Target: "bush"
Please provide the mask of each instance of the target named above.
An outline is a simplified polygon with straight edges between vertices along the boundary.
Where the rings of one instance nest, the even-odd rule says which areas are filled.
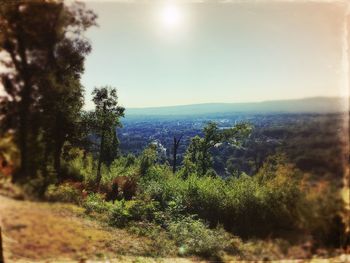
[[[82,199],[81,193],[75,188],[69,184],[65,183],[57,186],[55,185],[49,185],[45,193],[45,196],[48,201],[59,202],[80,203]]]
[[[139,164],[138,162],[133,155],[129,155],[125,157],[118,157],[120,158],[114,160],[110,166],[108,168],[106,165],[102,164],[101,171],[101,176],[100,189],[101,189],[106,192],[110,191],[110,188],[112,184],[113,180],[119,177],[130,177],[135,179],[138,177],[139,173]]]
[[[184,196],[187,188],[187,181],[183,180],[179,177],[167,172],[167,170],[161,167],[157,168],[151,169],[150,174],[142,178],[139,185],[141,194],[146,196],[159,202],[162,208],[166,208],[169,202],[176,200],[182,202]]]
[[[62,163],[62,171],[64,178],[79,181],[83,181],[87,185],[93,186],[95,182],[96,168],[96,164],[91,154],[86,154],[81,150],[76,148],[72,148],[64,155],[64,159]]]
[[[182,214],[184,209],[175,201],[169,202],[168,207],[164,210],[160,210],[159,202],[153,201],[147,201],[139,200],[125,201],[118,201],[111,207],[109,219],[109,223],[113,226],[120,227],[124,227],[128,226],[129,230],[139,235],[144,235],[154,240],[155,244],[160,250],[160,254],[164,254],[163,252],[171,250],[172,242],[168,240],[170,238],[179,248],[179,253],[183,255],[194,254],[205,256],[213,256],[230,245],[230,236],[221,228],[212,230],[200,220],[196,220],[191,217]],[[161,241],[158,237],[162,236]]]
[[[344,228],[338,216],[342,211],[342,204],[337,198],[332,189],[328,187],[323,191],[315,189],[309,186],[305,188],[305,179],[299,170],[280,155],[269,159],[255,176],[250,176],[243,174],[226,179],[210,176],[198,176],[194,174],[190,174],[184,179],[180,171],[174,176],[167,165],[152,165],[148,162],[147,172],[139,179],[139,192],[135,200],[117,202],[108,209],[108,219],[111,225],[122,227],[137,223],[145,223],[156,224],[171,235],[177,243],[184,246],[186,253],[209,254],[220,249],[215,247],[209,237],[215,230],[211,230],[221,225],[227,230],[244,238],[259,237],[284,237],[287,232],[311,233],[321,243],[338,244],[342,241],[335,237],[341,235]],[[139,166],[139,160],[133,161],[129,165],[125,165],[126,159],[114,162],[115,168]],[[103,202],[93,201],[90,205],[92,210],[103,211],[104,207]],[[209,224],[210,230],[200,220],[189,219],[189,215],[195,215]],[[195,251],[195,247],[201,247],[200,240],[206,240],[207,247]],[[181,231],[180,224],[184,225]],[[198,234],[198,239],[194,238]]]
[[[109,217],[109,224],[113,226],[120,227],[125,227],[132,218],[132,215],[131,215],[128,207],[125,200],[120,200],[122,201],[116,201],[112,208],[111,209]]]
[[[232,177],[226,180],[218,177],[206,176],[199,177],[195,174],[191,174],[187,178],[183,179],[180,174],[174,176],[157,167],[150,168],[147,176],[141,180],[140,186],[142,194],[160,202],[162,212],[161,216],[169,217],[166,211],[172,202],[183,209],[176,212],[182,215],[195,214],[209,223],[212,228],[221,224],[228,230],[243,237],[260,236],[267,236],[272,233],[276,234],[285,229],[296,230],[300,225],[302,218],[298,206],[302,201],[303,197],[301,187],[301,176],[298,170],[284,161],[271,159],[272,164],[268,164],[254,177],[243,174],[238,177]]]
[[[152,240],[152,246],[153,250],[150,254],[150,256],[155,257],[161,256],[163,257],[176,256],[178,251],[177,252],[177,247],[174,240],[170,239],[168,234],[165,229],[158,225],[151,222],[146,221],[133,222],[129,225],[128,230],[132,233],[141,236],[145,236]]]
[[[159,204],[157,202],[150,200],[151,201],[137,200],[128,201],[122,200],[120,201],[116,201],[112,207],[110,212],[109,219],[109,223],[113,226],[121,227],[125,227],[129,223],[133,221],[153,221],[159,208]]]
[[[151,144],[145,149],[140,157],[140,173],[142,176],[146,175],[148,171],[155,163],[157,159],[157,151],[156,146]]]
[[[87,212],[89,214],[93,212],[98,213],[105,213],[109,212],[112,206],[112,204],[108,202],[106,202],[101,194],[96,193],[92,193],[90,194],[89,194],[85,201],[84,200],[83,206],[86,210],[86,214]]]
[[[220,178],[214,178],[206,176],[200,177],[195,176],[197,175],[190,175],[187,180],[187,187],[184,198],[185,203],[189,213],[198,214],[202,218],[210,222],[211,226],[215,226],[220,223],[225,211],[225,207],[224,206],[227,195],[228,189],[225,183],[225,181]]]
[[[52,167],[47,167],[46,176],[42,170],[38,170],[35,176],[31,177],[30,177],[24,182],[21,185],[22,188],[27,197],[32,198],[37,198],[41,199],[45,196],[45,192],[46,192],[49,185],[57,183],[57,176]]]
[[[341,217],[346,214],[344,203],[340,195],[340,191],[331,186],[326,181],[321,181],[313,186],[309,186],[306,193],[306,198],[304,204],[302,204],[303,226],[306,230],[312,234],[316,241],[317,245],[324,245],[338,247],[344,245],[345,239],[346,226]],[[345,220],[349,219],[345,215]]]
[[[179,254],[186,255],[191,254],[195,254],[208,257],[209,256],[217,256],[219,252],[231,246],[231,240],[229,235],[221,228],[217,228],[213,230],[208,228],[201,220],[196,220],[191,217],[186,217],[178,221],[172,222],[169,226],[169,233],[179,247]]]

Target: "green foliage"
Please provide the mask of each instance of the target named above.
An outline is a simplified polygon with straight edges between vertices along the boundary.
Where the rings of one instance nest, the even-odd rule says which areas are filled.
[[[130,177],[138,174],[138,164],[135,157],[131,155],[127,155],[129,156],[122,156],[117,159],[115,159],[112,163],[109,168],[109,171],[111,175],[111,179],[114,179],[115,177],[122,176],[130,176]]]
[[[344,159],[347,152],[344,148],[344,132],[347,132],[343,125],[344,121],[344,114],[298,114],[296,115],[286,114],[268,116],[259,124],[260,120],[253,121],[256,125],[256,127],[250,136],[242,145],[244,149],[231,149],[225,146],[215,152],[215,161],[225,163],[231,175],[236,169],[239,173],[244,172],[250,175],[255,175],[269,156],[282,151],[296,167],[302,171],[311,174],[310,180],[317,181],[323,179],[332,180],[332,183],[339,186],[342,177],[344,173]]]
[[[163,173],[159,170],[159,176],[153,175],[151,180],[142,180],[140,185],[142,194],[159,202],[162,208],[163,214],[166,218],[165,212],[173,203],[182,208],[177,211],[177,215],[196,214],[201,218],[208,221],[212,227],[221,224],[228,230],[243,237],[275,235],[282,235],[285,230],[296,231],[306,228],[304,221],[312,222],[304,218],[320,213],[307,207],[311,205],[305,196],[305,191],[302,187],[302,175],[294,166],[288,163],[284,156],[277,155],[266,163],[256,176],[251,177],[243,174],[238,177],[232,177],[226,180],[217,177],[190,175],[183,180],[180,173],[174,176]],[[327,225],[326,221],[321,216],[317,218]],[[337,208],[330,213],[334,214]]]
[[[146,201],[142,200],[124,201],[117,201],[110,209],[109,223],[113,226],[122,227],[128,226],[131,231],[140,235],[145,235],[159,240],[159,235],[166,231],[167,235],[163,237],[163,242],[167,243],[169,238],[174,240],[179,249],[179,253],[183,255],[194,254],[205,256],[213,256],[230,245],[230,236],[221,228],[212,230],[200,220],[196,220],[184,214],[184,207],[175,201],[169,202],[166,208],[162,209],[158,202],[150,200]],[[164,251],[164,244],[160,247]]]
[[[289,163],[284,155],[276,155],[269,158],[255,176],[250,176],[243,174],[226,179],[209,176],[199,176],[194,173],[184,178],[180,172],[174,175],[168,165],[162,165],[154,163],[156,155],[150,146],[139,159],[131,156],[121,157],[113,162],[109,170],[106,166],[103,170],[102,185],[108,186],[115,177],[124,175],[135,176],[140,172],[142,160],[147,164],[146,172],[138,181],[139,192],[135,199],[130,201],[118,200],[114,204],[104,201],[102,196],[97,194],[90,194],[83,205],[88,213],[94,213],[105,214],[109,223],[114,226],[121,227],[134,227],[135,231],[140,224],[148,224],[161,227],[174,240],[176,244],[189,253],[205,255],[212,253],[204,251],[217,251],[223,249],[214,247],[215,242],[207,239],[213,234],[213,228],[221,225],[227,230],[242,237],[251,237],[282,236],[287,232],[307,231],[322,243],[330,244],[339,243],[333,232],[341,234],[344,230],[336,216],[342,212],[342,204],[329,186],[325,186],[321,190],[304,186],[306,181],[299,170]],[[51,196],[58,196],[56,200],[69,200],[69,197],[60,197],[59,192],[69,192],[64,196],[69,196],[70,190],[52,191]],[[82,156],[78,156],[70,162],[76,164],[75,168],[83,170]],[[201,220],[194,220],[192,215],[197,215]],[[200,240],[205,240],[205,245],[199,245]],[[181,230],[180,225],[187,226]],[[204,222],[209,222],[209,228]]]
[[[194,254],[208,257],[211,256],[218,255],[219,252],[231,246],[231,240],[229,234],[221,228],[211,229],[200,220],[196,220],[191,217],[186,217],[182,219],[170,223],[169,228],[169,234],[175,241],[179,248],[179,255],[189,255]]]
[[[158,206],[157,202],[150,201],[146,202],[142,200],[138,200],[128,201],[123,200],[119,201],[116,201],[113,206],[110,213],[109,222],[111,225],[119,227],[125,227],[129,222],[134,221],[152,221],[154,218],[154,213],[158,210],[157,206]]]
[[[95,104],[95,111],[89,113],[88,121],[91,132],[99,138],[98,157],[98,163],[96,179],[96,184],[99,185],[102,177],[101,174],[101,168],[102,164],[109,166],[116,157],[117,158],[119,141],[116,134],[116,128],[121,126],[120,117],[123,117],[125,109],[118,105],[118,101],[117,90],[114,88],[106,86],[107,87],[95,88],[92,93],[93,97],[93,101]]]
[[[229,129],[220,130],[216,123],[210,122],[203,129],[203,137],[196,136],[192,139],[190,144],[186,152],[184,159],[184,168],[183,172],[185,176],[187,176],[192,173],[202,176],[207,175],[212,175],[216,173],[211,169],[213,165],[213,160],[210,151],[213,147],[220,143],[227,142],[235,146],[239,146],[244,139],[250,134],[251,130],[251,126],[245,123],[238,124],[233,127]]]
[[[69,184],[62,184],[57,186],[55,185],[50,185],[47,189],[45,193],[45,196],[48,201],[59,202],[80,203],[81,201],[82,195],[81,197],[81,192]]]
[[[140,158],[140,173],[142,176],[146,175],[149,170],[155,163],[157,159],[157,150],[155,145],[151,144],[144,150]]]
[[[145,196],[159,202],[163,208],[166,208],[170,202],[175,201],[181,205],[187,189],[187,182],[178,175],[173,175],[169,169],[169,174],[163,174],[161,173],[157,175],[155,173],[152,177],[152,179],[146,178],[142,178],[139,185],[142,197]],[[157,168],[153,169],[154,173],[157,169]],[[158,167],[159,171],[162,171]]]
[[[123,227],[130,227],[142,234],[138,226],[145,224],[161,227],[185,252],[203,255],[223,249],[214,246],[214,240],[208,240],[209,236],[214,235],[214,228],[221,225],[230,232],[246,238],[253,237],[282,236],[287,232],[296,232],[305,231],[312,234],[320,243],[334,244],[339,242],[332,233],[342,233],[343,229],[336,216],[342,212],[342,203],[332,194],[332,190],[328,185],[321,190],[305,186],[306,180],[298,169],[289,163],[285,155],[276,155],[269,158],[262,166],[258,173],[254,176],[242,174],[226,179],[210,176],[199,176],[193,173],[184,178],[180,172],[174,175],[167,164],[155,164],[156,154],[151,146],[138,158],[131,156],[121,157],[115,160],[109,168],[102,166],[102,176],[101,187],[110,185],[114,178],[125,175],[137,177],[141,169],[141,162],[145,164],[144,176],[137,179],[138,185],[138,195],[131,201],[117,200],[114,204],[104,201],[102,196],[97,194],[90,194],[83,205],[89,214],[93,213],[104,214],[106,219],[112,226]],[[74,168],[83,172],[86,168],[82,156],[78,155],[69,162]],[[53,196],[58,196],[56,200],[69,200],[69,198],[59,196],[60,191],[51,191]],[[186,226],[185,230],[181,230],[180,225]],[[201,220],[194,220],[193,214]],[[153,229],[150,234],[155,233],[157,229]],[[205,240],[203,246],[200,240]],[[174,237],[179,234],[178,240]],[[208,222],[209,226],[203,222]]]
[[[82,181],[88,186],[93,189],[95,182],[96,162],[91,154],[87,154],[80,150],[76,148],[72,148],[65,154],[65,158],[62,164],[63,168],[62,169],[62,178],[66,178],[71,180]]]
[[[112,204],[104,200],[103,196],[97,193],[92,193],[88,195],[86,199],[83,203],[83,207],[87,210],[84,211],[88,214],[95,213],[107,213],[111,210]]]
[[[172,241],[178,246],[180,254],[194,254],[204,256],[217,255],[220,251],[230,247],[231,237],[220,226],[224,227],[227,231],[245,238],[256,237],[282,237],[288,232],[300,233],[304,231],[312,234],[319,243],[334,244],[341,241],[335,239],[333,232],[340,233],[344,230],[334,216],[340,213],[342,204],[337,202],[328,186],[321,191],[305,187],[306,180],[298,169],[289,163],[285,155],[277,155],[269,157],[255,176],[250,176],[242,174],[226,179],[210,176],[198,176],[195,172],[184,178],[181,173],[173,174],[168,164],[156,164],[156,154],[151,145],[140,157],[126,156],[114,160],[110,167],[102,166],[102,176],[101,187],[110,185],[113,179],[119,176],[135,176],[138,183],[138,193],[134,199],[130,201],[121,200],[114,203],[106,202],[100,194],[90,194],[83,204],[87,213],[93,215],[98,214],[112,226],[125,227],[138,234],[152,237],[159,246],[159,251],[170,251]],[[72,190],[62,189],[51,189],[47,194],[53,200],[74,200]],[[85,166],[82,160],[83,156],[78,154],[75,159],[71,159],[71,165],[78,169]],[[140,173],[142,162],[146,168],[142,177],[137,177]],[[163,249],[159,239],[161,235],[166,239]]]
[[[60,160],[63,146],[66,141],[74,143],[79,136],[79,117],[81,108],[83,104],[83,88],[79,81],[84,69],[84,58],[91,51],[91,47],[87,39],[83,36],[83,32],[95,24],[96,16],[92,11],[85,9],[84,5],[76,3],[68,6],[62,2],[50,1],[2,1],[0,9],[0,24],[2,29],[0,33],[0,49],[5,55],[7,61],[2,63],[9,69],[0,74],[7,95],[0,98],[1,109],[5,108],[7,112],[1,112],[1,126],[14,131],[15,140],[21,155],[20,170],[13,175],[13,181],[24,182],[27,177],[35,176],[40,169],[40,175],[47,176],[46,166],[54,167],[56,174],[60,176]]]

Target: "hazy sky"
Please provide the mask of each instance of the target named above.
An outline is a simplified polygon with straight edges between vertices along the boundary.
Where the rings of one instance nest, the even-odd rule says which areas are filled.
[[[88,30],[87,37],[91,40],[93,49],[86,62],[86,70],[82,80],[85,87],[87,108],[92,106],[90,94],[94,86],[109,85],[117,87],[121,104],[127,107],[143,107],[215,102],[240,102],[295,98],[317,96],[337,96],[345,94],[345,88],[347,60],[343,55],[346,36],[344,22],[346,10],[345,2],[322,3],[310,2],[263,2],[248,1],[220,3],[216,1],[156,1],[136,1],[88,2],[87,6],[97,12],[99,27]]]

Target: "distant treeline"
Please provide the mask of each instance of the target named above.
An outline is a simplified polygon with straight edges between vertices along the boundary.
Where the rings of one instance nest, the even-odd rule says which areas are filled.
[[[269,155],[279,152],[285,153],[296,166],[303,171],[308,172],[316,179],[325,178],[334,179],[340,182],[344,172],[344,167],[347,163],[346,156],[346,131],[346,114],[339,113],[327,114],[312,114],[308,113],[298,114],[271,114],[233,114],[229,115],[215,114],[207,116],[195,117],[187,116],[181,117],[171,116],[135,117],[123,119],[124,127],[118,131],[121,142],[121,150],[123,154],[133,153],[137,154],[150,143],[155,140],[160,142],[167,150],[166,157],[168,162],[172,163],[173,136],[183,136],[178,151],[179,155],[178,159],[180,164],[191,137],[202,133],[201,128],[209,121],[216,121],[220,127],[225,127],[240,121],[249,121],[254,127],[251,135],[245,141],[242,148],[238,149],[227,144],[223,144],[213,149],[215,171],[222,176],[228,176],[234,173],[244,172],[250,175],[256,173]]]

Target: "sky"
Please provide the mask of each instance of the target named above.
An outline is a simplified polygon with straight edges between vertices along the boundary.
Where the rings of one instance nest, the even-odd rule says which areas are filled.
[[[349,23],[349,15],[346,20],[347,5],[345,1],[321,2],[294,1],[290,2],[270,1],[194,1],[178,0],[116,1],[88,1],[86,6],[97,13],[99,26],[88,30],[86,34],[92,44],[92,52],[87,58],[82,82],[86,90],[86,109],[92,109],[91,94],[93,88],[107,85],[117,87],[120,103],[126,107],[151,107],[218,102],[232,103],[237,102],[247,102],[320,96],[344,96],[348,94],[349,57],[346,48],[349,38],[346,27]]]

